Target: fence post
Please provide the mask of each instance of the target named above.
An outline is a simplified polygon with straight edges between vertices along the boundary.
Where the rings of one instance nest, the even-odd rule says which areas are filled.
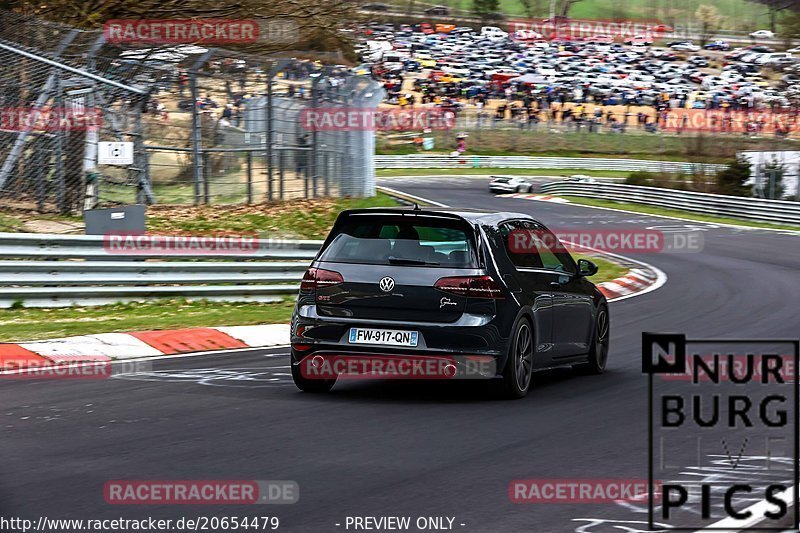
[[[55,159],[56,165],[55,171],[57,192],[56,193],[56,203],[60,212],[63,214],[68,213],[69,209],[66,203],[66,188],[63,156],[64,158],[64,137],[65,133],[62,129],[55,133],[56,143],[56,155]],[[54,99],[56,109],[63,108],[61,75],[60,71],[56,75],[55,81],[56,91]]]
[[[252,151],[248,150],[246,153],[247,182],[247,204],[249,205],[253,203],[253,181],[252,166],[253,162],[252,157]]]
[[[324,163],[323,167],[324,171],[324,193],[325,197],[330,197],[330,170],[329,166],[330,166],[329,154],[327,152],[323,154]]]
[[[313,184],[313,197],[317,198],[318,194],[317,182],[318,180],[318,132],[316,127],[313,127],[311,134],[311,160],[309,168],[312,176]],[[311,88],[312,94],[312,109],[320,107],[319,98],[319,91],[318,87],[323,78],[327,79],[330,74],[330,67],[325,66],[319,76],[312,80]]]
[[[211,57],[214,53],[214,49],[209,49],[199,57],[188,71],[191,95],[193,100],[192,105],[192,152],[195,198],[195,205],[202,203],[202,181],[204,176],[203,167],[203,159],[201,155],[202,143],[202,123],[199,109],[197,103],[199,99],[199,90],[197,82],[198,71]]]
[[[274,102],[273,97],[273,80],[275,72],[274,69],[269,69],[267,81],[266,117],[266,148],[265,152],[266,156],[267,184],[267,201],[273,201],[273,128],[273,106]]]
[[[210,202],[210,174],[211,170],[209,162],[210,157],[210,153],[204,150],[202,153],[202,171],[203,175],[202,179],[203,185],[203,201],[207,206]]]
[[[284,201],[285,197],[285,150],[279,149],[278,153],[279,165],[279,199]]]
[[[197,74],[194,70],[189,72],[190,89],[192,100],[192,150],[193,172],[195,199],[195,205],[202,203],[201,199],[203,178],[203,163],[201,154],[202,132],[202,126],[200,118],[198,105],[199,95],[197,84]]]

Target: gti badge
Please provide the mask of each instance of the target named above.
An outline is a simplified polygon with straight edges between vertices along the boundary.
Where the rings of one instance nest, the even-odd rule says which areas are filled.
[[[446,297],[443,297],[440,301],[440,309],[448,305],[457,305],[457,303],[453,301]]]
[[[379,286],[382,291],[387,293],[392,291],[394,287],[395,283],[392,277],[387,277],[382,278],[379,282]]]

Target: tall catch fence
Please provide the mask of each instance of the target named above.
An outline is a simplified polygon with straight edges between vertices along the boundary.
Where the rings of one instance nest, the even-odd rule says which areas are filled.
[[[374,194],[374,131],[314,131],[303,122],[303,110],[322,107],[375,108],[384,95],[382,87],[368,77],[355,75],[343,67],[325,66],[317,62],[242,54],[235,51],[189,45],[156,46],[108,43],[102,31],[87,31],[0,10],[0,206],[67,213],[93,207],[137,203],[186,204],[255,203],[272,200],[334,196],[366,196]],[[127,161],[108,164],[107,153],[127,153]],[[108,146],[108,142],[133,144]]]

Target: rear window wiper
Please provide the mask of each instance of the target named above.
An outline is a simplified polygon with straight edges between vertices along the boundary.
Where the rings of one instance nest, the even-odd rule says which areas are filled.
[[[390,264],[396,264],[419,265],[438,265],[441,263],[437,262],[427,261],[409,258],[399,258],[391,256],[387,258]]]

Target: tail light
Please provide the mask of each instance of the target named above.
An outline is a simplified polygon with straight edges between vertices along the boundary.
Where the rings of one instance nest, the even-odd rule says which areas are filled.
[[[309,268],[304,275],[300,285],[300,289],[310,291],[323,287],[336,285],[343,282],[343,278],[341,274],[335,271],[317,268]]]
[[[466,277],[447,277],[441,278],[435,283],[435,287],[443,291],[470,298],[479,298],[500,299],[504,298],[501,286],[494,281],[490,276],[468,276]]]

